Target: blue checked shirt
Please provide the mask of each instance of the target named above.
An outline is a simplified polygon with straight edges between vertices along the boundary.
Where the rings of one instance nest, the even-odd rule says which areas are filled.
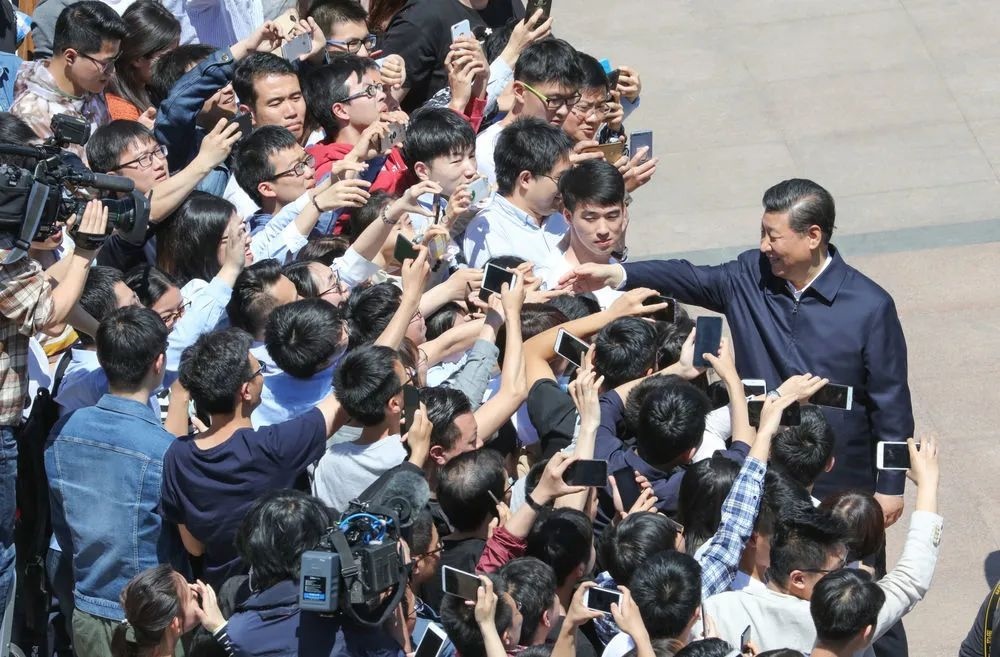
[[[766,464],[755,458],[747,456],[731,489],[723,504],[719,529],[708,542],[701,546],[694,556],[702,569],[702,599],[728,590],[735,577],[745,544],[749,539],[755,523],[761,497],[763,492]],[[606,644],[620,631],[609,615],[595,620],[598,636]],[[606,572],[597,577],[597,585],[606,588],[615,588],[616,584]]]

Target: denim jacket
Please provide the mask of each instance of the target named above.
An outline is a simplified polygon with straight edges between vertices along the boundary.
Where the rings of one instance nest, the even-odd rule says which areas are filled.
[[[160,426],[159,418],[147,405],[106,393],[95,406],[82,408],[61,419],[54,428],[46,446],[45,463],[49,484],[53,530],[64,553],[71,555],[74,575],[74,597],[77,608],[89,614],[112,620],[122,620],[124,615],[118,599],[127,581],[143,570],[166,562],[183,569],[184,557],[182,546],[176,534],[166,527],[157,511],[160,500],[163,455],[175,438]]]

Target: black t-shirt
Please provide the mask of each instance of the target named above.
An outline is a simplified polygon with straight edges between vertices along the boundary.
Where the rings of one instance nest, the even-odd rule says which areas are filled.
[[[473,30],[485,27],[496,28],[505,24],[512,18],[523,18],[524,10],[521,0],[492,0],[484,10],[477,11],[467,7],[456,0],[409,0],[392,19],[380,45],[385,54],[399,54],[405,61],[408,92],[402,103],[402,108],[409,113],[419,107],[435,93],[449,84],[444,62],[452,42],[451,26],[468,19]]]
[[[439,612],[444,594],[441,587],[441,574],[444,566],[449,566],[466,572],[473,573],[485,547],[486,541],[478,538],[468,538],[456,540],[443,539],[444,548],[437,572],[433,578],[421,587],[420,598],[435,611]]]
[[[561,388],[556,381],[549,379],[541,379],[534,384],[529,392],[527,400],[527,409],[529,417],[538,434],[544,458],[548,458],[571,444],[575,433],[578,413],[570,395]]]

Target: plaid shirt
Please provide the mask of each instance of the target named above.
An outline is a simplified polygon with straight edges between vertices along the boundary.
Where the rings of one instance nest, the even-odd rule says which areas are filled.
[[[52,313],[51,288],[39,264],[26,255],[13,264],[0,266],[0,313],[5,321],[0,321],[0,426],[18,426],[27,396],[27,366],[30,337],[46,325]],[[10,239],[0,240],[0,264],[5,260],[12,245]]]

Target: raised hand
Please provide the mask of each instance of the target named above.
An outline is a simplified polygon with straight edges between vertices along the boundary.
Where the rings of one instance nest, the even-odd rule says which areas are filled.
[[[363,206],[370,197],[368,189],[372,183],[365,180],[359,179],[338,180],[334,184],[332,176],[314,190],[313,199],[318,207],[324,211],[328,211],[341,208],[355,208]]]
[[[202,141],[196,158],[201,159],[207,167],[213,169],[224,162],[229,156],[233,147],[243,136],[238,124],[227,119],[220,119],[210,132],[205,135]]]

